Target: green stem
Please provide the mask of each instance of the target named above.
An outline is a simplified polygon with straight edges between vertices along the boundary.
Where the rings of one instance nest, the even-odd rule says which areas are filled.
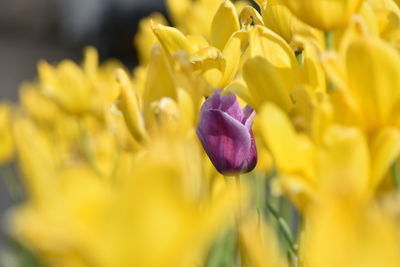
[[[331,31],[327,31],[326,33],[325,31],[325,41],[326,49],[329,50],[333,50],[333,33]]]
[[[1,175],[3,178],[4,184],[6,188],[8,193],[12,200],[19,200],[22,198],[23,194],[22,190],[17,180],[14,170],[13,170],[11,165],[7,164],[1,168]]]
[[[238,258],[238,266],[242,266],[242,258],[240,244],[240,236],[239,229],[241,214],[241,199],[239,199],[239,210],[238,214],[235,219],[236,236],[236,240],[237,248],[236,246]],[[235,174],[235,184],[239,193],[239,197],[241,193],[240,176],[238,173],[236,176]]]
[[[79,126],[80,137],[81,147],[83,148],[83,152],[87,160],[97,174],[101,176],[101,172],[97,165],[95,156],[91,142],[90,137],[84,126],[81,121],[77,118],[78,128]]]
[[[295,54],[297,61],[300,67],[302,67],[303,62],[302,59],[302,55],[303,51],[296,51]]]
[[[397,161],[396,161],[392,164],[391,169],[391,171],[393,182],[394,185],[397,193],[400,193],[400,172],[399,167],[397,163]]]
[[[297,259],[297,251],[293,236],[289,227],[287,223],[269,203],[267,203],[267,206],[269,211],[276,220],[278,224],[279,229],[288,245],[290,253],[291,253],[293,258]]]

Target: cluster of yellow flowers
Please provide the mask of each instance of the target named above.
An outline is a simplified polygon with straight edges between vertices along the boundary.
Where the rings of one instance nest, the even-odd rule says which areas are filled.
[[[11,210],[7,217],[7,229],[12,236],[34,253],[43,266],[72,267],[166,267],[207,266],[280,267],[293,266],[316,267],[357,267],[400,266],[400,170],[398,164],[400,148],[400,3],[393,0],[259,0],[255,2],[220,0],[166,0],[174,28],[158,13],[142,20],[135,41],[141,64],[131,73],[115,60],[100,64],[95,48],[87,48],[81,66],[67,59],[55,65],[39,61],[37,80],[21,85],[19,104],[4,103],[0,104],[0,166],[17,162],[26,194],[24,202]],[[236,178],[225,177],[216,171],[196,135],[202,105],[215,89],[223,89],[221,95],[235,94],[242,106],[248,103],[256,112],[253,130],[258,152],[258,163],[253,171]]]

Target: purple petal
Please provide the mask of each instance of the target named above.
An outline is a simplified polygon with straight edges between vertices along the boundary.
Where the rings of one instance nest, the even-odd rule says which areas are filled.
[[[204,111],[212,109],[219,109],[219,108],[221,105],[221,96],[218,91],[219,90],[215,90],[213,94],[205,100],[205,101],[201,109],[201,111]]]
[[[245,173],[248,172],[249,172],[254,169],[257,163],[258,158],[257,153],[256,145],[253,133],[251,132],[250,131],[251,139],[251,145],[250,150],[245,162],[242,167],[242,169],[241,171]]]
[[[242,124],[244,124],[246,128],[247,128],[250,132],[252,127],[255,115],[255,111],[248,105],[246,105],[243,111],[244,115],[243,119],[242,120]]]
[[[197,134],[204,148],[210,159],[218,171],[223,174],[229,174],[240,173],[244,164],[248,166],[251,162],[247,163],[249,154],[251,150],[251,137],[250,133],[241,122],[236,120],[227,114],[219,110],[207,110],[203,112],[202,111],[199,125],[197,129]]]
[[[242,109],[235,95],[231,94],[229,94],[221,96],[221,103],[220,110],[221,110],[227,113],[232,117],[238,121],[241,122],[244,116],[243,110]]]
[[[220,90],[214,90],[214,91],[213,95],[208,98],[207,98],[202,107],[202,111],[214,109],[219,110],[225,112],[235,119],[239,121],[243,121],[244,114],[242,109],[235,95],[233,94],[222,95],[220,94],[224,91]]]

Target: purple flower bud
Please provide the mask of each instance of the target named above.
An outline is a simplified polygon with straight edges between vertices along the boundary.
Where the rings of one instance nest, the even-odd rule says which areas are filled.
[[[231,94],[225,95],[221,95],[221,90],[216,90],[213,95],[206,100],[201,108],[200,121],[196,132],[206,152],[216,169],[221,173],[225,175],[231,175],[248,172],[254,169],[257,162],[257,152],[254,137],[251,129],[252,127],[255,112],[249,105],[242,109],[235,95]]]

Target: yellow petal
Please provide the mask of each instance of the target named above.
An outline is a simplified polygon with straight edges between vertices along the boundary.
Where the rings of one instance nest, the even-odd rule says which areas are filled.
[[[285,194],[303,214],[306,214],[309,208],[313,204],[318,203],[319,199],[319,189],[318,185],[313,184],[308,181],[301,176],[283,174],[278,177],[277,184]]]
[[[395,106],[398,102],[400,97],[400,91],[397,89],[400,88],[400,57],[396,50],[378,39],[368,38],[360,38],[350,43],[346,56],[346,61],[349,84],[350,89],[352,93],[363,112],[366,126],[369,131],[383,124],[389,123],[389,120]]]
[[[232,34],[240,29],[238,18],[235,7],[229,0],[224,0],[226,1],[222,2],[213,19],[211,29],[211,44],[221,50],[224,48],[226,43]]]
[[[263,19],[266,27],[267,27],[279,35],[283,38],[289,43],[292,41],[295,35],[301,35],[317,39],[322,41],[322,33],[311,27],[300,20],[293,14],[283,2],[285,2],[281,0],[270,0],[261,10]]]
[[[124,116],[126,124],[127,124],[128,128],[135,139],[140,142],[147,136],[146,132],[143,118],[139,108],[139,105],[136,97],[134,94],[132,86],[130,81],[126,73],[122,70],[118,70],[117,75],[118,81],[120,85],[120,107]]]
[[[257,119],[261,129],[261,133],[273,156],[279,172],[286,174],[295,174],[303,177],[312,183],[314,178],[313,160],[314,156],[313,145],[306,136],[296,133],[288,118],[279,108],[272,104],[267,103],[263,107],[260,112]]]
[[[217,88],[225,88],[234,78],[236,76],[240,66],[241,60],[242,55],[246,48],[246,45],[248,41],[248,34],[245,32],[235,32],[230,38],[222,51],[222,55],[225,61],[225,68],[223,71],[223,75],[221,79],[218,84]]]
[[[357,12],[361,5],[362,0],[310,0],[306,2],[302,0],[285,0],[284,2],[291,10],[295,15],[308,24],[314,27],[327,31],[329,31],[346,26],[350,18],[353,14]]]
[[[4,164],[11,160],[14,154],[14,142],[12,134],[11,115],[12,110],[10,105],[4,103],[0,103],[0,165]]]
[[[312,88],[316,92],[324,93],[326,90],[326,83],[325,74],[324,70],[320,61],[320,57],[318,49],[313,45],[305,39],[303,39],[303,50],[302,55],[303,63],[301,71],[301,78],[302,82],[306,84]]]
[[[152,50],[152,57],[150,63],[148,67],[147,78],[143,94],[144,108],[146,109],[149,104],[153,101],[159,100],[163,97],[168,97],[172,99],[176,100],[176,90],[171,67],[170,62],[160,46],[155,45]]]
[[[247,87],[246,83],[242,80],[241,79],[237,79],[227,86],[225,90],[228,92],[230,92],[236,95],[240,98],[242,99],[252,107],[256,107],[256,103],[254,102],[253,97],[248,88]]]
[[[46,202],[53,197],[58,192],[53,192],[53,190],[49,190],[49,188],[55,188],[55,184],[59,183],[54,177],[54,157],[52,156],[50,144],[43,134],[38,130],[32,122],[24,118],[17,118],[13,126],[13,133],[15,137],[16,149],[18,153],[19,161],[23,175],[25,185],[29,193],[31,200],[35,203],[46,205]],[[35,150],[35,154],[31,152]]]
[[[140,20],[138,27],[138,31],[134,38],[134,45],[137,50],[139,59],[142,64],[146,64],[150,60],[151,54],[151,49],[154,44],[158,42],[157,38],[152,30],[152,24],[158,24],[167,25],[166,19],[165,19],[162,14],[158,13],[154,13],[149,16],[144,18]]]
[[[287,261],[287,260],[282,251],[277,238],[275,234],[265,222],[262,216],[256,214],[252,214],[241,224],[239,229],[241,246],[240,246],[244,253],[246,266],[263,267],[267,267],[271,266],[278,267],[286,267],[290,266]]]
[[[267,59],[270,64],[278,68],[286,68],[290,69],[295,73],[291,76],[295,76],[299,70],[298,64],[296,59],[292,50],[286,42],[278,35],[265,27],[259,26],[255,26],[250,33],[249,42],[250,57],[261,56]]]
[[[85,50],[83,66],[83,68],[86,74],[92,79],[96,79],[98,66],[99,64],[99,56],[97,50],[93,47],[87,47]]]
[[[292,108],[292,103],[289,94],[290,89],[286,87],[284,80],[285,78],[282,72],[274,66],[270,64],[267,60],[261,57],[256,57],[247,60],[243,67],[243,77],[246,82],[252,97],[254,105],[252,108],[259,109],[262,103],[269,101],[275,103],[285,111],[287,112]]]
[[[240,22],[244,27],[248,27],[248,26],[253,24],[256,25],[260,25],[264,26],[263,18],[262,17],[255,8],[254,8],[250,6],[246,6],[241,10],[240,14],[239,19],[240,17]]]
[[[375,134],[372,138],[371,147],[370,146],[371,154],[371,191],[374,191],[379,185],[385,175],[388,171],[390,167],[399,155],[400,151],[400,131],[396,128],[386,127]]]
[[[190,55],[191,53],[191,47],[189,42],[185,36],[180,31],[175,28],[159,24],[154,26],[153,27],[153,31],[156,36],[163,47],[171,57],[176,51],[182,50],[187,51]]]
[[[369,185],[370,166],[370,162],[368,146],[364,135],[356,128],[348,128],[340,126],[332,126],[325,134],[323,142],[319,150],[316,165],[318,169],[317,174],[321,182],[323,194],[329,194],[329,192],[334,195],[348,196],[355,198],[366,197],[367,190]]]

